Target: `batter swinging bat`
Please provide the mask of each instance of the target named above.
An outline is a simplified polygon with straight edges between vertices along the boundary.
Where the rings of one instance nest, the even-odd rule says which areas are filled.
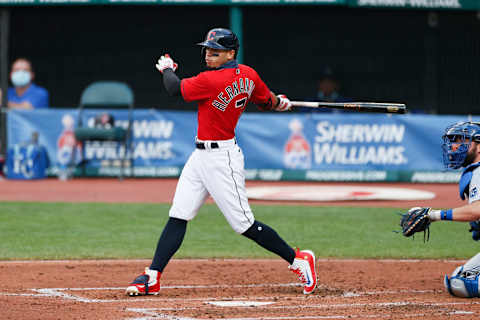
[[[291,101],[293,107],[326,108],[341,109],[352,110],[360,112],[367,112],[388,113],[405,114],[407,110],[405,104],[393,103],[386,103],[364,102],[332,103],[334,102],[318,102],[296,101]]]

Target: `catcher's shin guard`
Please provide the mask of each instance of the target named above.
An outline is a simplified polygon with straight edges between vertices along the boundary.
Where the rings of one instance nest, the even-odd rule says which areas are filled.
[[[288,268],[297,275],[299,279],[304,285],[304,289],[303,293],[308,294],[312,293],[315,289],[317,284],[317,279],[315,263],[315,256],[313,252],[309,250],[301,250],[297,249],[295,258],[293,263]]]
[[[160,292],[160,279],[161,273],[156,270],[152,270],[147,267],[144,273],[139,276],[128,286],[126,290],[126,294],[130,296],[147,295],[151,294],[156,295]]]
[[[450,278],[445,274],[444,281],[444,285],[447,291],[453,296],[464,298],[480,297],[479,291],[479,275],[477,272],[476,274],[464,269],[464,266],[460,266],[455,269]]]

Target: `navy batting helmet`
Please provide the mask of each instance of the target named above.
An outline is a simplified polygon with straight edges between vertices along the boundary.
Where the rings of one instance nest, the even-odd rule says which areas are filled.
[[[443,158],[446,168],[457,169],[461,167],[465,167],[470,164],[473,159],[468,159],[468,151],[472,142],[480,143],[480,123],[476,122],[458,122],[446,128],[443,137],[442,135],[443,142],[442,146],[443,152]]]
[[[237,53],[239,46],[239,41],[237,37],[231,30],[222,28],[214,28],[208,32],[204,42],[196,44],[206,48],[225,50],[235,50],[235,57]]]

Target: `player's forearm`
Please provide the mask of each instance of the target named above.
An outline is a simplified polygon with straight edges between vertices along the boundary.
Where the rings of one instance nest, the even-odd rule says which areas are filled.
[[[261,109],[259,110],[267,111],[272,110],[277,106],[278,106],[279,99],[278,98],[274,93],[270,91],[270,96],[268,100],[262,104],[260,104],[257,106]]]
[[[181,91],[180,87],[181,83],[181,81],[172,69],[165,69],[163,72],[163,83],[167,91],[170,96],[176,96],[180,95]]]
[[[480,201],[476,201],[472,203],[461,207],[446,210],[433,210],[429,215],[432,221],[442,220],[449,220],[462,222],[466,222],[475,221],[480,219]],[[448,210],[452,210],[449,214]]]
[[[274,107],[278,106],[279,100],[277,96],[271,91],[270,90],[271,99],[273,107]]]
[[[464,221],[466,222],[471,221],[475,221],[479,219],[480,219],[480,201],[476,201],[472,203],[458,208],[453,209],[453,220],[458,221]]]

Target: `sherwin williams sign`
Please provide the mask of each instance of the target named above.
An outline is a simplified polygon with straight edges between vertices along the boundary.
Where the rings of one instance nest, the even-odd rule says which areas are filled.
[[[356,7],[382,7],[420,9],[441,9],[480,10],[480,4],[478,0],[0,0],[0,5],[7,6],[29,6],[82,5],[184,5],[228,5],[232,6],[259,5],[329,5]]]
[[[322,164],[331,164],[335,163],[345,165],[359,164],[364,165],[368,164],[395,165],[408,163],[408,158],[405,152],[405,148],[402,144],[405,136],[405,126],[401,124],[351,124],[333,123],[329,121],[322,121],[317,123],[314,141],[314,157],[315,163]]]
[[[458,172],[445,173],[442,161],[441,136],[447,126],[458,121],[467,121],[466,116],[399,115],[348,113],[291,113],[246,113],[241,117],[236,132],[237,141],[244,151],[248,179],[270,180],[371,181],[448,181],[456,179]],[[189,155],[193,151],[197,117],[195,112],[163,111],[135,109],[134,113],[132,149],[126,150],[114,142],[101,141],[78,146],[72,138],[72,132],[77,122],[77,110],[12,110],[8,112],[7,119],[8,147],[27,142],[33,133],[38,131],[40,144],[46,147],[52,165],[50,173],[55,174],[56,170],[70,160],[80,164],[79,154],[86,158],[91,175],[116,175],[118,171],[118,161],[126,151],[132,163],[126,174],[133,176],[178,176]],[[113,110],[116,126],[127,126],[127,112],[122,110]],[[84,115],[83,123],[93,125],[93,119],[101,110],[88,110]]]
[[[353,7],[393,7],[397,8],[426,9],[458,9],[471,10],[480,9],[480,0],[349,0],[349,5]]]
[[[0,0],[0,5],[17,6],[26,5],[30,6],[47,5],[127,5],[197,5],[284,5],[288,4],[295,5],[303,4],[326,5],[345,5],[347,0]]]

